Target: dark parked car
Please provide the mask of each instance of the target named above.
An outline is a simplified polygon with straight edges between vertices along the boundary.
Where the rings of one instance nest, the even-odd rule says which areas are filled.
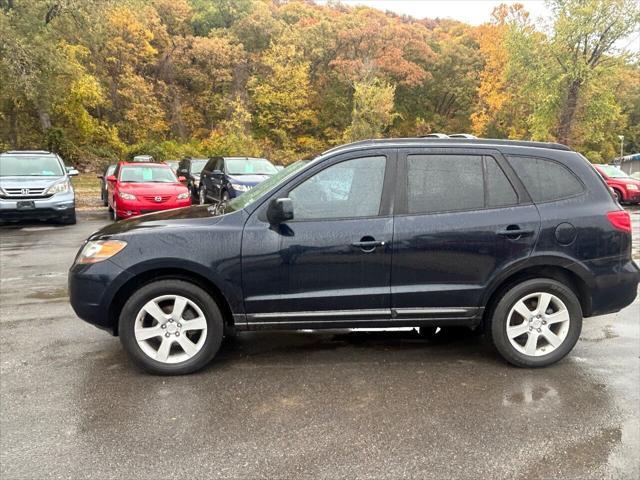
[[[177,160],[166,160],[162,163],[164,163],[170,166],[174,173],[178,174],[179,163],[181,163]]]
[[[96,176],[100,179],[101,187],[101,199],[104,206],[108,206],[108,185],[107,178],[114,174],[116,168],[116,164],[111,164],[106,167],[102,173]]]
[[[220,202],[226,202],[242,194],[268,178],[278,172],[277,168],[265,158],[236,157],[212,157],[202,170],[199,189],[199,203],[203,204],[211,201]]]
[[[75,194],[71,181],[71,177],[77,175],[78,171],[72,167],[66,167],[61,159],[57,154],[44,151],[11,151],[0,154],[0,220],[49,220],[53,219],[65,224],[76,224]]]
[[[612,197],[606,184],[584,157],[559,144],[477,139],[397,139],[359,142],[329,150],[316,159],[294,163],[236,199],[213,206],[198,206],[141,217],[105,227],[90,237],[80,251],[68,277],[71,303],[79,317],[116,335],[136,363],[154,373],[179,374],[200,369],[214,357],[225,333],[240,330],[419,326],[426,336],[437,334],[434,329],[464,326],[483,329],[506,360],[521,367],[540,367],[554,363],[569,353],[580,336],[583,318],[614,312],[630,304],[636,297],[640,271],[631,257],[631,218]]]
[[[210,159],[204,158],[199,158],[187,157],[180,161],[178,169],[178,175],[184,176],[186,180],[186,184],[190,191],[194,200],[197,201],[199,193],[200,178],[201,172],[203,168]]]

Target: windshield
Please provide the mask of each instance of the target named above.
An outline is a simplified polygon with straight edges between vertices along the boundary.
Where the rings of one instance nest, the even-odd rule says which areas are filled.
[[[174,173],[170,167],[166,166],[123,166],[120,172],[120,181],[123,182],[146,183],[177,183],[178,181]]]
[[[628,178],[628,175],[617,167],[610,165],[600,165],[601,170],[609,177],[612,178]]]
[[[6,155],[0,155],[0,177],[17,176],[61,176],[64,174],[60,163],[57,157],[40,155]]]
[[[191,173],[195,175],[200,175],[202,170],[208,161],[207,159],[203,159],[201,160],[192,160],[191,163]]]
[[[274,165],[266,159],[254,158],[227,158],[225,161],[225,165],[228,175],[272,175],[278,172]]]
[[[224,205],[224,213],[228,213],[245,208],[269,191],[275,188],[288,177],[308,164],[310,160],[300,160],[279,171],[278,172],[240,196],[233,199],[228,204]]]

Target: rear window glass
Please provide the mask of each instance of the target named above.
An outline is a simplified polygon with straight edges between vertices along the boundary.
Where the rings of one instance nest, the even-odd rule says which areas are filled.
[[[532,198],[536,202],[543,202],[557,200],[577,195],[583,192],[583,186],[573,173],[564,166],[554,161],[535,157],[517,156],[509,156],[509,161]]]
[[[59,160],[55,157],[50,155],[46,156],[42,155],[15,155],[5,154],[0,156],[0,177],[15,176],[61,176],[64,174]]]
[[[408,179],[407,186],[407,206],[409,214],[422,213],[432,213],[448,211],[482,209],[484,205],[483,158],[478,155],[437,155],[408,155],[407,160]]]

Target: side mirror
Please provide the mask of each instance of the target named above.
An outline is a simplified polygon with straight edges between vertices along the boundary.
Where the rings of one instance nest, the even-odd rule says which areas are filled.
[[[267,211],[267,218],[270,224],[275,225],[283,223],[294,218],[293,204],[291,198],[279,198],[271,201]]]
[[[116,180],[116,179],[115,175],[111,175],[106,178],[106,180],[109,182],[115,182]]]
[[[73,167],[66,167],[67,172],[69,176],[75,176],[79,175],[79,171]]]
[[[179,176],[178,179],[178,181],[182,183],[186,182],[186,177],[184,176]]]

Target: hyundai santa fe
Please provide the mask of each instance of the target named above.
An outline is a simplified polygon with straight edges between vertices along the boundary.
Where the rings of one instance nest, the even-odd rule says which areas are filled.
[[[79,317],[118,336],[134,362],[154,374],[184,374],[201,368],[215,356],[224,335],[243,330],[418,326],[424,335],[434,335],[435,329],[466,326],[483,330],[506,361],[521,367],[540,367],[554,363],[569,353],[579,339],[583,318],[618,311],[635,300],[640,273],[631,256],[631,219],[615,200],[605,183],[585,158],[562,145],[514,141],[424,138],[363,141],[331,149],[315,159],[290,165],[234,200],[153,214],[112,224],[93,234],[81,248],[69,273],[70,302]]]

